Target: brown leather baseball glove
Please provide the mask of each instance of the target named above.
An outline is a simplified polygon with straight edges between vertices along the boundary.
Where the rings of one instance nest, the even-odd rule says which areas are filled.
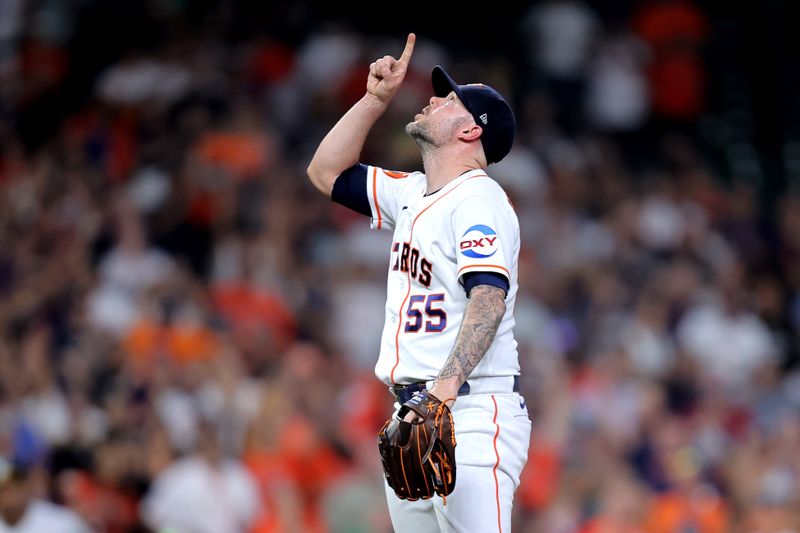
[[[452,492],[456,481],[455,447],[456,443],[452,413],[447,405],[424,389],[403,405],[396,415],[387,421],[379,433],[378,444],[385,476],[389,485],[401,499],[413,500],[430,498],[437,493],[444,498]],[[416,413],[419,417],[412,422],[402,420],[410,411]]]

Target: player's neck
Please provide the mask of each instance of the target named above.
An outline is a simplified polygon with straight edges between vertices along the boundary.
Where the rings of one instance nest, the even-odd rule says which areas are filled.
[[[425,154],[423,157],[423,162],[427,183],[426,195],[437,191],[466,172],[482,168],[477,162],[471,159],[454,157],[439,153],[440,154]]]

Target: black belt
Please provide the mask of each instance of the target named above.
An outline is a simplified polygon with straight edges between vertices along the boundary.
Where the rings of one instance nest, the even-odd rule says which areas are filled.
[[[406,385],[396,384],[390,387],[390,390],[400,404],[402,404],[408,401],[418,392],[426,389],[426,382],[418,382]],[[458,396],[464,396],[470,394],[471,388],[468,380],[461,385],[458,391]],[[513,378],[513,383],[512,392],[519,392],[519,376],[515,375]]]

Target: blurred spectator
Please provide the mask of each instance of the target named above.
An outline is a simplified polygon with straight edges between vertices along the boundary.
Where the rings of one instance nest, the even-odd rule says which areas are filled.
[[[647,59],[647,51],[644,46],[635,36],[628,34],[621,34],[605,38],[598,44],[589,69],[589,73],[586,100],[586,113],[590,124],[601,131],[630,131],[642,126],[649,110],[649,99],[644,72],[644,66]]]
[[[580,115],[576,112],[582,105],[590,54],[598,31],[598,21],[596,16],[586,4],[577,0],[552,0],[532,7],[525,16],[522,22],[523,31],[526,33],[529,55],[534,71],[542,78],[557,107],[557,114],[560,125],[572,130],[579,127]]]
[[[654,57],[649,67],[650,96],[655,114],[666,119],[687,123],[697,118],[705,106],[706,71],[702,55],[702,48],[708,37],[708,21],[700,9],[690,0],[653,0],[642,4],[634,17],[633,26],[643,41],[650,46]]]
[[[594,36],[598,28],[598,21],[587,5],[580,1],[568,0],[553,0],[532,7],[523,22],[526,30],[530,32],[532,38],[529,44],[535,63],[547,76],[558,79],[577,79],[584,75]]]
[[[656,533],[665,533],[687,528],[703,533],[720,533],[729,531],[730,525],[729,509],[714,485],[703,479],[702,463],[699,454],[690,441],[691,435],[686,422],[670,417],[664,417],[654,428],[650,451],[652,463],[648,466],[658,470],[660,479],[665,485],[653,498],[646,512],[646,531]]]
[[[90,529],[75,512],[56,504],[37,498],[33,477],[26,467],[14,463],[4,458],[0,462],[0,531],[12,533],[40,533],[45,531],[55,533],[90,533]]]
[[[647,531],[643,525],[643,511],[642,504],[647,493],[637,484],[635,480],[622,474],[617,478],[608,479],[603,487],[599,500],[599,512],[582,528],[581,533],[642,533]],[[624,472],[624,467],[620,467],[620,471]]]
[[[172,267],[172,260],[162,252],[149,246],[138,213],[122,199],[117,210],[117,244],[103,258],[99,266],[100,282],[95,292],[90,296],[89,305],[90,318],[96,327],[104,329],[116,335],[122,335],[131,327],[138,316],[140,301],[145,292],[166,282],[170,275]]]
[[[208,424],[197,431],[197,452],[179,460],[157,475],[150,490],[143,501],[142,511],[145,522],[155,529],[170,528],[189,533],[208,533],[224,531],[237,532],[248,532],[261,511],[258,489],[254,478],[239,461],[226,456],[220,445],[221,436],[218,427]]]
[[[303,174],[310,152],[341,111],[363,93],[367,64],[397,41],[390,27],[374,29],[357,16],[336,23],[325,11],[303,0],[279,6],[232,2],[28,2],[0,0],[0,410],[0,452],[21,465],[0,488],[0,531],[85,531],[135,533],[169,527],[201,532],[381,532],[389,530],[380,469],[368,451],[392,406],[391,396],[372,374],[383,321],[387,237],[368,230],[365,221],[315,195]],[[744,113],[763,121],[762,91],[733,102],[721,87],[752,84],[742,63],[771,69],[759,44],[740,40],[753,31],[749,21],[709,3],[674,0],[606,4],[556,0],[510,7],[501,40],[467,42],[445,30],[418,29],[418,48],[402,92],[381,121],[403,123],[429,98],[431,66],[448,62],[466,74],[480,70],[513,93],[519,126],[514,150],[488,172],[505,185],[520,220],[522,239],[516,321],[524,393],[535,424],[528,462],[517,495],[513,530],[532,533],[800,532],[800,369],[800,200],[793,183],[781,191],[779,164],[758,182],[720,163],[730,148],[726,117]],[[362,158],[389,168],[419,168],[414,145],[387,126],[368,142]],[[757,22],[773,30],[765,44],[789,39],[783,26],[767,17]],[[775,82],[775,94],[790,92],[778,68],[754,86]],[[767,119],[758,131],[782,132]],[[778,53],[774,65],[793,64]]]
[[[719,276],[719,293],[711,295],[710,301],[700,303],[686,313],[678,327],[678,340],[689,356],[697,360],[699,367],[709,379],[737,395],[739,399],[744,399],[749,391],[749,384],[758,371],[768,365],[775,364],[778,353],[776,344],[769,331],[760,319],[746,308],[742,291],[743,273],[740,265],[734,264]]]
[[[111,103],[127,105],[146,104],[166,104],[177,101],[187,93],[191,83],[191,76],[184,66],[149,58],[128,57],[105,72],[99,80],[98,91],[100,98]]]

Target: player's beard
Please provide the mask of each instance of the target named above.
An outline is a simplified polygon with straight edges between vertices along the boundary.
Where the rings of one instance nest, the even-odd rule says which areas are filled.
[[[415,140],[423,154],[441,145],[435,139],[429,127],[429,123],[412,121],[406,127],[406,132]]]
[[[407,124],[406,131],[417,143],[424,158],[427,154],[444,145],[446,141],[452,138],[456,130],[462,126],[466,119],[460,116],[445,123],[431,124],[431,121],[413,121]]]

